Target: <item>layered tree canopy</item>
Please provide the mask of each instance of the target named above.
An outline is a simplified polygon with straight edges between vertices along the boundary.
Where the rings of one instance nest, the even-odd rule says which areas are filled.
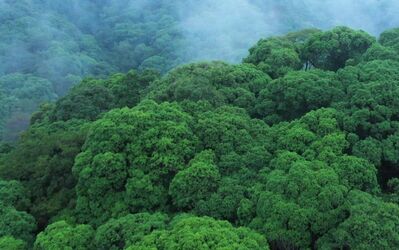
[[[50,102],[42,105],[30,118],[29,127],[14,145],[0,144],[0,248],[24,250],[81,249],[128,250],[199,249],[396,249],[399,245],[399,63],[397,43],[399,35],[396,29],[385,31],[378,40],[364,32],[338,26],[330,31],[306,30],[261,40],[251,48],[243,63],[201,62],[180,66],[163,75],[153,70],[135,69],[101,79],[87,78],[75,86],[63,97],[54,102],[55,94],[46,90],[52,84],[47,78],[26,74],[9,74],[0,78],[0,96],[18,96],[4,102],[34,101],[18,84],[37,96],[37,100]],[[133,30],[111,18],[105,21],[110,34],[126,38],[126,43],[114,43],[111,38],[101,33],[105,46],[114,54],[129,49],[137,50],[135,65],[127,64],[132,58],[113,58],[118,69],[150,64],[161,66],[161,59],[151,57],[155,52],[145,46],[145,39],[139,35],[142,30],[153,28],[152,32],[160,32],[160,28],[140,26]],[[148,23],[163,18],[161,25],[174,20],[148,12]],[[167,37],[159,36],[159,48],[167,48]],[[132,24],[139,13],[126,11],[119,15],[132,15]],[[7,105],[0,106],[2,114],[10,111]],[[106,13],[117,13],[119,8],[108,8]],[[90,25],[82,18],[80,25]]]

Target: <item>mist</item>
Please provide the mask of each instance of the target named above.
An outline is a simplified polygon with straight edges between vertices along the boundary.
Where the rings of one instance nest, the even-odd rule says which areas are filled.
[[[231,62],[238,62],[246,55],[249,48],[261,38],[283,34],[288,32],[306,28],[317,28],[325,30],[337,26],[348,26],[355,29],[361,29],[375,36],[387,29],[399,26],[399,2],[394,0],[327,0],[323,1],[315,0],[284,0],[280,1],[272,0],[225,0],[217,1],[207,0],[199,1],[189,0],[179,5],[180,28],[188,42],[190,60],[198,61],[205,60],[225,60]]]
[[[279,33],[280,31],[277,25],[271,25],[273,20],[277,21],[278,13],[271,9],[264,12],[261,7],[248,0],[218,1],[205,0],[207,1],[188,1],[180,6],[178,13],[181,19],[179,25],[187,42],[189,47],[188,54],[193,57],[188,60],[225,60],[234,62],[240,60],[242,55],[245,54],[250,45],[255,43],[260,37]]]
[[[375,36],[387,29],[399,26],[399,2],[394,0],[221,0],[94,0],[72,0],[68,1],[54,0],[0,0],[0,34],[2,38],[0,42],[0,104],[9,109],[0,110],[0,140],[3,133],[14,134],[22,130],[18,123],[23,116],[25,127],[28,122],[30,114],[36,110],[43,101],[52,102],[68,93],[69,89],[86,77],[104,78],[113,73],[152,68],[164,74],[181,64],[199,61],[220,60],[238,64],[248,54],[248,49],[260,39],[306,28],[317,28],[325,30],[338,25],[342,25],[364,30]],[[33,89],[30,95],[22,95],[9,85],[13,83],[10,79],[27,81],[23,86]],[[47,91],[45,97],[41,94],[44,87]]]

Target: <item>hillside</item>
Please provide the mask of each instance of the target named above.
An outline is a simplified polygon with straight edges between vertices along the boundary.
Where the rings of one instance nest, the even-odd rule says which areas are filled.
[[[179,66],[163,75],[155,70],[139,69],[113,74],[106,78],[86,78],[55,102],[43,105],[31,117],[29,127],[15,145],[2,144],[0,151],[0,249],[188,249],[398,249],[399,242],[399,29],[386,30],[377,38],[361,30],[339,26],[329,30],[308,29],[263,39],[253,45],[241,63],[233,64],[219,61],[191,63]],[[38,85],[48,83],[31,76],[31,81]]]
[[[396,11],[399,7],[396,0],[328,0],[324,1],[312,0],[227,0],[214,1],[176,0],[172,1],[160,0],[147,1],[143,0],[17,0],[0,0],[0,140],[13,143],[18,139],[20,132],[28,128],[30,116],[44,102],[53,102],[67,93],[69,89],[87,77],[103,78],[118,72],[126,73],[130,70],[154,69],[163,74],[183,63],[214,60],[221,60],[236,64],[247,55],[248,48],[261,38],[279,35],[307,28],[329,29],[339,24],[365,30],[377,36],[384,30],[398,26],[399,21]]]

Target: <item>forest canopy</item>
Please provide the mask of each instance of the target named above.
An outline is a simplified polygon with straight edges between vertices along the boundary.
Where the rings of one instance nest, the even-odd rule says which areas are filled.
[[[222,0],[218,1],[208,0],[197,1],[193,0],[149,0],[68,0],[0,0],[0,140],[15,144],[20,135],[29,125],[29,117],[44,102],[52,102],[66,95],[71,88],[89,76],[100,80],[118,72],[125,73],[133,69],[140,71],[152,69],[164,74],[179,65],[199,61],[221,60],[231,63],[239,63],[244,56],[247,62],[258,65],[273,78],[280,77],[291,69],[301,69],[303,58],[298,57],[297,48],[289,42],[304,43],[309,35],[321,29],[328,30],[339,24],[365,30],[374,35],[397,26],[399,19],[395,11],[399,6],[396,0],[377,1],[373,0],[328,0],[324,1],[310,0]],[[343,66],[348,57],[357,58],[373,39],[364,32],[351,33],[342,28],[340,32],[326,33],[308,42],[305,53],[300,54],[320,68],[336,70],[333,60]],[[377,43],[367,57],[378,54],[386,59],[398,57],[393,52],[397,30],[392,29],[381,36],[382,49]],[[261,38],[288,34],[288,43],[277,38],[263,39],[247,58],[248,48]],[[316,43],[320,38],[331,42],[322,44]],[[335,49],[337,53],[329,55],[329,49]],[[328,61],[321,60],[328,55]]]
[[[0,42],[0,59],[10,61],[0,67],[0,128],[4,132],[0,146],[0,249],[30,250],[77,249],[131,250],[276,249],[399,249],[399,28],[387,29],[378,38],[365,31],[343,26],[326,29],[305,29],[260,39],[248,48],[248,53],[240,62],[206,61],[185,64],[178,52],[183,38],[176,28],[177,16],[171,15],[172,4],[166,1],[146,5],[138,12],[133,7],[124,11],[122,3],[105,0],[84,2],[85,8],[93,8],[93,13],[103,13],[103,23],[92,25],[90,17],[77,19],[78,11],[71,6],[50,1],[19,1],[1,1],[0,30],[10,29],[20,36],[11,35]],[[40,7],[50,11],[46,28],[56,31],[49,39],[37,26],[27,28],[27,24],[39,16]],[[20,58],[6,46],[11,40],[30,50]],[[14,61],[20,59],[26,63],[24,70]],[[66,61],[71,69],[61,67]],[[16,20],[16,28],[9,26]]]
[[[396,30],[387,30],[378,40],[364,32],[344,27],[337,27],[329,31],[307,30],[261,40],[251,48],[241,64],[218,62],[196,63],[180,66],[163,76],[153,70],[132,70],[125,74],[118,73],[103,79],[87,78],[54,103],[45,104],[32,116],[30,126],[15,146],[2,145],[0,153],[0,247],[10,249],[287,249],[395,249],[399,244],[399,162],[398,153],[399,67]],[[0,79],[4,83],[25,78],[38,93],[47,93],[46,101],[55,98],[43,88],[48,82],[34,77],[15,74]],[[14,84],[11,90],[23,98],[24,93]]]

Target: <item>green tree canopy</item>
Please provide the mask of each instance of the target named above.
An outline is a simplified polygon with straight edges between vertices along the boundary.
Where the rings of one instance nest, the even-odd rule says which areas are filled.
[[[256,112],[258,117],[264,119],[268,123],[277,123],[281,121],[291,120],[302,116],[309,111],[325,107],[329,107],[334,101],[342,99],[344,94],[340,86],[335,81],[332,73],[319,70],[312,70],[308,71],[304,71],[290,72],[285,76],[275,80],[270,83],[261,91],[256,103]]]
[[[86,225],[79,225],[73,226],[64,221],[59,221],[49,225],[46,229],[37,236],[33,249],[36,250],[49,250],[53,249],[72,250],[79,250],[92,249],[93,247],[94,230],[90,226]]]
[[[379,38],[379,43],[384,46],[387,47],[391,47],[393,48],[397,51],[399,48],[398,44],[399,38],[399,28],[394,28],[392,29],[387,30],[383,32],[382,32]]]
[[[151,214],[147,213],[139,213],[137,214],[130,214],[117,219],[111,219],[97,229],[95,236],[95,245],[96,249],[105,250],[112,250],[125,249],[129,246],[133,245],[142,241],[145,236],[149,235],[153,231],[166,229],[168,220],[168,216],[160,213]]]
[[[0,178],[0,203],[17,208],[19,210],[26,210],[30,207],[29,192],[20,182],[13,180],[9,181],[1,180]]]
[[[169,183],[177,172],[186,168],[189,161],[194,155],[197,140],[190,128],[193,119],[183,112],[177,104],[164,103],[159,105],[151,101],[146,101],[132,109],[124,108],[111,111],[92,125],[82,153],[75,159],[74,174],[78,179],[77,192],[78,196],[77,209],[82,216],[81,220],[85,222],[97,223],[97,221],[103,222],[111,216],[126,211],[136,212],[152,210],[164,206],[166,201],[167,191]]]
[[[178,68],[172,71],[160,81],[154,82],[151,87],[152,92],[149,96],[157,101],[176,101],[180,102],[187,101],[207,101],[216,107],[227,105],[237,106],[245,109],[251,113],[257,97],[259,93],[271,80],[269,76],[251,65],[246,64],[238,65],[231,65],[221,62],[212,62],[210,63],[199,63],[186,65]]]
[[[34,218],[29,214],[25,212],[16,210],[14,207],[10,206],[0,203],[0,238],[7,236],[11,236],[15,238],[15,239],[19,239],[29,243],[32,243],[34,239],[34,233],[36,229],[36,223]]]
[[[57,122],[49,124],[37,124],[25,132],[15,150],[5,155],[0,161],[0,177],[7,179],[15,179],[21,181],[29,191],[30,197],[32,202],[29,208],[30,212],[36,217],[40,228],[46,225],[50,218],[54,216],[62,210],[73,205],[75,197],[75,193],[74,189],[76,181],[72,173],[72,167],[74,163],[74,158],[80,151],[85,139],[86,133],[82,122],[76,121],[69,121],[67,122]]]
[[[27,249],[27,245],[24,241],[17,239],[14,238],[10,236],[5,236],[0,238],[0,249],[17,250],[25,250]]]
[[[20,40],[29,45],[29,55],[20,50],[13,55],[25,62],[23,73],[15,73],[17,65],[11,62],[4,67],[0,62],[0,118],[12,114],[0,126],[5,132],[29,120],[24,105],[28,104],[34,108],[39,102],[52,100],[51,93],[62,93],[64,88],[84,75],[89,77],[72,88],[69,93],[54,103],[44,103],[31,118],[29,127],[15,144],[0,142],[0,248],[11,249],[221,249],[269,249],[302,249],[394,249],[398,245],[399,191],[399,64],[396,41],[397,30],[386,31],[378,41],[363,32],[341,27],[328,31],[310,29],[260,40],[252,49],[242,65],[219,62],[198,62],[178,67],[163,76],[145,67],[155,67],[163,71],[181,61],[175,53],[181,36],[174,31],[176,16],[170,14],[176,3],[162,0],[155,3],[136,1],[119,2],[107,0],[62,3],[48,0],[39,1],[53,13],[44,16],[51,22],[45,28],[60,27],[49,37],[35,20],[44,9],[30,11],[38,5],[35,1],[22,0],[15,4],[0,0],[0,35],[6,28],[15,26],[17,34],[30,22],[33,30],[15,40],[6,35],[0,43],[0,59],[11,58],[6,45]],[[95,76],[122,69],[128,70],[132,65],[135,69],[102,79]],[[293,1],[288,0],[266,5],[281,10]],[[20,13],[6,14],[12,6],[25,9]],[[77,6],[91,9],[90,14],[83,16]],[[99,23],[91,22],[98,11],[102,13]],[[18,112],[11,112],[21,101],[25,103]],[[56,15],[60,10],[66,10],[62,18]],[[89,34],[79,33],[81,29],[90,30]]]
[[[72,89],[68,94],[57,101],[53,110],[51,111],[50,116],[51,120],[55,121],[60,120],[66,121],[74,118],[76,119],[95,120],[103,113],[112,109],[112,108],[133,107],[140,102],[145,90],[149,85],[150,83],[158,78],[158,73],[151,70],[146,70],[142,72],[137,72],[132,70],[125,74],[116,74],[105,80],[91,79],[86,79]]]
[[[303,64],[302,64],[298,50],[294,43],[287,39],[283,37],[275,37],[267,39],[262,39],[253,47],[249,49],[249,56],[242,61],[248,63],[254,64],[260,69],[268,74],[273,78],[277,78],[284,75],[289,71],[301,69]]]
[[[313,35],[306,41],[303,52],[303,57],[311,63],[314,67],[326,70],[336,71],[337,70],[344,67],[347,60],[352,59],[357,60],[375,41],[375,39],[363,31],[356,31],[346,27],[337,27],[329,31],[317,33]]]
[[[185,250],[194,249],[192,250],[201,249],[269,249],[267,241],[259,234],[247,228],[234,228],[232,225],[225,221],[218,221],[208,217],[184,217],[178,218],[171,222],[170,228],[167,230],[155,231],[136,244],[128,248],[129,250],[148,249],[166,249],[168,250],[177,249]]]
[[[349,200],[351,205],[349,211],[349,217],[335,228],[318,242],[318,246],[321,248],[339,248],[362,249],[367,249],[371,248],[380,249],[394,249],[399,243],[398,226],[399,228],[399,210],[398,206],[391,203],[386,203],[368,194],[357,191],[350,192]]]
[[[204,151],[196,155],[196,156],[191,162],[189,167],[176,174],[170,185],[169,192],[172,197],[174,202],[178,208],[190,208],[194,207],[196,203],[208,197],[217,190],[220,179],[220,175],[217,167],[215,166],[213,158],[215,157],[211,151]]]

